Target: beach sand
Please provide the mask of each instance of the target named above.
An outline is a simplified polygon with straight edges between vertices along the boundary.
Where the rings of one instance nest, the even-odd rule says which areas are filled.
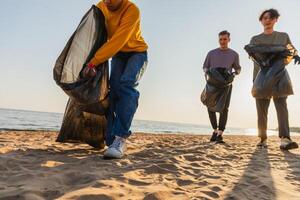
[[[54,142],[57,136],[57,132],[1,131],[0,136],[0,199],[74,199],[83,200],[98,199],[102,200],[117,199],[143,199],[147,200],[164,199],[168,200],[203,199],[272,199],[293,200],[300,199],[300,149],[288,152],[280,151],[278,137],[269,137],[269,149],[256,149],[257,138],[252,136],[225,136],[226,145],[208,143],[209,136],[146,134],[134,134],[128,141],[128,154],[123,160],[102,160],[103,150],[99,151],[84,144],[63,144]],[[294,140],[300,143],[300,137],[294,137]]]

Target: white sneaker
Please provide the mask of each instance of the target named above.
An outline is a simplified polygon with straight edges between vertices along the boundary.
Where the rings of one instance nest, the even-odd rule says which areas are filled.
[[[297,143],[292,141],[291,139],[287,138],[281,138],[281,140],[280,149],[284,150],[288,150],[298,148],[298,144]]]
[[[127,148],[126,145],[126,139],[125,139],[121,137],[116,136],[115,140],[114,141],[105,152],[104,154],[104,158],[117,159],[119,159],[123,157]]]

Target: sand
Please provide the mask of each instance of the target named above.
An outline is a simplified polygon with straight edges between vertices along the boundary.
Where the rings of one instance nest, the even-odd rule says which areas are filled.
[[[274,199],[293,200],[300,199],[300,149],[288,152],[280,151],[278,147],[279,141],[277,137],[269,137],[269,149],[257,149],[255,145],[257,141],[257,137],[247,136],[225,136],[226,145],[212,144],[208,142],[209,136],[136,134],[131,137],[128,143],[128,154],[123,160],[102,160],[102,152],[84,144],[63,144],[54,142],[58,133],[50,132],[1,131],[0,136],[0,199],[74,199],[83,200],[98,199],[102,200],[119,199],[143,199],[147,200],[164,199],[168,200],[203,199]],[[300,143],[300,137],[294,137],[294,140]]]

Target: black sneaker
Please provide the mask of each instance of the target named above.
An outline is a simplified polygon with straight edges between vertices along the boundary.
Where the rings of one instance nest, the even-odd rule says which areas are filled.
[[[213,133],[210,139],[210,142],[215,142],[217,138],[218,133],[217,132],[213,132]]]
[[[222,135],[217,135],[216,139],[216,143],[225,143],[223,140],[223,139]]]

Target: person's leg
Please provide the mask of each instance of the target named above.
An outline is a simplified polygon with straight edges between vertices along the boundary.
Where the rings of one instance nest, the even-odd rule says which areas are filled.
[[[212,127],[214,130],[215,131],[219,130],[218,129],[217,119],[216,112],[213,112],[208,109],[208,113],[210,122]]]
[[[213,129],[214,130],[210,139],[211,142],[217,141],[216,140],[218,128],[217,119],[216,112],[213,112],[208,109],[208,113],[211,125]]]
[[[298,144],[297,143],[292,141],[290,137],[289,122],[288,110],[287,105],[287,97],[282,97],[284,98],[276,98],[275,97],[274,102],[276,109],[278,122],[279,136],[281,139],[280,149],[286,150],[298,148]]]
[[[222,135],[226,127],[228,116],[228,109],[230,104],[232,89],[232,85],[229,90],[227,98],[225,104],[224,110],[220,113],[219,124],[219,130],[221,135]]]
[[[228,108],[226,108],[220,113],[219,124],[219,132],[220,130],[222,134],[223,133],[226,127],[228,116]]]
[[[116,87],[112,86],[114,89],[114,94],[116,98],[114,106],[114,119],[111,130],[111,134],[114,138],[113,142],[108,149],[104,152],[104,158],[121,158],[124,156],[126,149],[126,140],[131,134],[130,128],[132,120],[138,105],[139,92],[135,88],[138,84],[138,82],[142,75],[145,69],[147,62],[147,53],[122,53],[122,58],[126,58],[125,59],[126,64],[121,76],[118,80],[118,84],[116,84]]]
[[[257,116],[258,116],[257,120],[258,124],[258,128],[259,136],[261,139],[263,141],[267,139],[267,128],[268,114],[268,110],[270,102],[270,99],[256,99]]]
[[[113,135],[118,136],[122,138],[128,138],[131,134],[130,128],[135,113],[138,106],[139,93],[136,88],[141,77],[146,67],[147,61],[147,53],[134,53],[129,57],[124,71],[120,79],[120,83],[117,92],[118,100],[116,104],[115,120],[113,125],[112,132]]]
[[[223,139],[223,135],[222,137],[224,131],[226,127],[228,116],[228,110],[230,103],[232,88],[232,86],[230,86],[226,100],[225,104],[224,109],[220,114],[219,123],[219,129],[218,134],[216,138],[216,142],[219,143],[224,143]]]
[[[120,83],[120,79],[125,68],[127,61],[124,57],[120,56],[117,55],[112,58],[111,63],[111,70],[109,84],[110,82],[110,88],[109,99],[110,103],[109,108],[107,115],[107,119],[106,140],[106,145],[109,146],[113,143],[115,137],[112,133],[113,123],[114,125],[115,119],[115,114],[116,104],[118,101],[117,91],[119,87]]]
[[[287,137],[285,138],[290,138],[289,121],[289,119],[287,105],[286,99],[287,101],[287,97],[282,97],[284,98],[275,98],[273,99],[275,106],[277,114],[278,123],[279,135],[280,138]]]

